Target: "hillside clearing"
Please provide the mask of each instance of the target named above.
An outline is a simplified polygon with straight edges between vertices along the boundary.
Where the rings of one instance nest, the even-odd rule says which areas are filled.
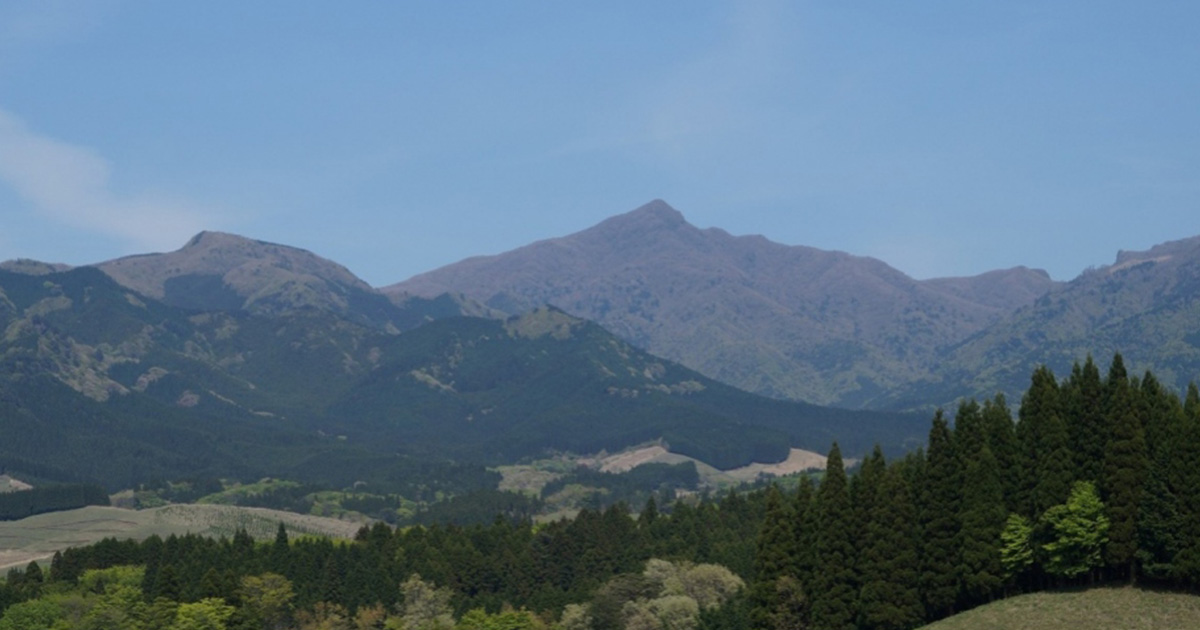
[[[784,461],[771,464],[755,463],[734,469],[721,471],[705,463],[686,456],[670,452],[661,445],[649,445],[600,458],[591,465],[604,472],[622,473],[644,464],[656,463],[675,464],[691,461],[695,463],[703,481],[708,484],[720,487],[728,485],[753,481],[763,474],[774,476],[781,476],[813,469],[825,469],[826,456],[814,452],[795,448],[790,449],[788,456]]]
[[[280,522],[284,523],[290,533],[320,535],[342,538],[352,537],[363,523],[265,509],[218,505],[185,505],[179,504],[144,510],[132,510],[112,507],[92,506],[66,511],[43,514],[16,521],[0,522],[0,570],[51,558],[55,552],[74,546],[88,545],[107,537],[141,540],[156,534],[163,537],[191,533],[213,537],[230,536],[240,528],[259,540],[267,540],[274,535]]]
[[[1178,630],[1200,627],[1200,597],[1189,594],[1145,590],[1129,587],[1121,587],[1021,595],[985,605],[926,626],[920,630]]]

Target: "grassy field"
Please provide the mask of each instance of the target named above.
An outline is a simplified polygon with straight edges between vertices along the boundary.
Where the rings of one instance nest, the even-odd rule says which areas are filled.
[[[155,534],[165,537],[171,534],[194,533],[209,536],[230,536],[241,527],[257,539],[266,540],[274,536],[279,523],[283,522],[292,535],[309,534],[345,538],[352,537],[362,523],[265,509],[217,505],[169,505],[147,510],[131,510],[111,507],[91,506],[74,510],[39,515],[16,521],[0,522],[0,570],[50,558],[54,552],[68,547],[87,545],[107,537],[143,539]]]
[[[1200,596],[1123,587],[1021,595],[980,607],[926,626],[921,630],[1187,630],[1200,628]]]

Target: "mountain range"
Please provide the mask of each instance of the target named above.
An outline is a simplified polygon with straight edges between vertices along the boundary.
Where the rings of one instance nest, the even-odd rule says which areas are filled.
[[[381,289],[393,298],[459,293],[503,312],[518,312],[538,304],[551,304],[577,316],[592,319],[632,343],[728,383],[761,394],[853,408],[925,408],[1003,392],[1018,400],[1034,367],[1044,363],[1062,375],[1089,353],[1108,355],[1119,351],[1137,369],[1152,369],[1180,389],[1200,374],[1200,319],[1194,317],[1200,307],[1200,237],[1163,244],[1147,252],[1121,252],[1113,265],[1090,270],[1070,282],[1055,282],[1044,271],[1019,267],[968,277],[916,280],[874,258],[774,243],[761,236],[732,236],[718,228],[697,229],[666,203],[658,200],[577,233],[542,241],[502,254],[467,259]]]
[[[541,241],[504,254],[469,259],[376,290],[336,263],[301,249],[215,232],[201,232],[176,252],[133,256],[77,268],[26,260],[0,262],[0,421],[9,462],[37,451],[89,464],[46,474],[101,479],[113,486],[146,475],[313,466],[314,458],[371,461],[392,467],[430,456],[481,465],[527,457],[552,449],[589,451],[655,440],[723,467],[782,458],[787,445],[822,450],[835,438],[851,453],[878,441],[895,451],[919,443],[929,407],[1002,392],[1017,400],[1033,367],[1044,362],[1061,375],[1084,356],[1122,352],[1133,370],[1152,369],[1163,383],[1181,388],[1200,371],[1200,237],[1166,243],[1145,252],[1120,252],[1113,265],[1091,269],[1069,282],[1053,282],[1045,272],[1021,267],[962,278],[914,279],[878,260],[694,227],[665,202],[655,201],[575,234]],[[105,444],[112,457],[96,459],[92,443]],[[54,441],[70,426],[71,439]]]
[[[257,308],[272,297],[259,292],[257,301],[206,309],[177,306],[120,284],[96,266],[61,270],[25,262],[21,272],[0,271],[0,468],[40,479],[97,481],[115,489],[150,480],[205,476],[256,479],[267,474],[346,487],[360,482],[381,485],[479,483],[489,475],[482,468],[557,451],[590,453],[659,440],[676,452],[724,468],[784,460],[791,446],[823,450],[835,439],[859,453],[878,441],[895,453],[919,444],[925,419],[915,415],[830,409],[799,402],[775,400],[743,392],[635,348],[595,324],[547,307],[505,319],[473,317],[451,309],[454,299],[408,300],[370,311],[391,314],[382,326],[365,323],[353,300],[323,308],[308,302],[276,302],[268,311]],[[272,252],[277,246],[242,239],[239,247]],[[396,322],[418,321],[422,324],[397,333]],[[288,248],[286,260],[312,255]],[[315,302],[328,294],[314,290],[308,297]],[[328,279],[323,267],[309,276]],[[202,237],[183,249],[204,246]]]

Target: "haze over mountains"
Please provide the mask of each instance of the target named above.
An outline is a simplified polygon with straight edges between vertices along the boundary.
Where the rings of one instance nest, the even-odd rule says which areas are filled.
[[[1044,362],[1061,374],[1088,352],[1106,354],[1121,350],[1137,368],[1152,368],[1178,387],[1197,376],[1194,309],[1199,253],[1194,239],[1166,244],[1144,253],[1122,253],[1113,266],[1095,270],[1067,283],[1053,282],[1045,272],[1021,267],[962,278],[915,280],[879,260],[806,247],[778,245],[760,236],[734,237],[719,229],[697,229],[663,201],[658,200],[573,235],[541,241],[500,255],[467,259],[382,289],[392,297],[458,292],[504,312],[519,312],[541,303],[596,321],[633,343],[723,381],[759,393],[849,407],[920,407],[1003,391],[1017,395],[1034,365]]]
[[[394,334],[454,314],[502,318],[548,304],[599,324],[634,345],[745,390],[769,396],[854,408],[905,409],[952,403],[962,397],[1022,392],[1032,368],[1045,362],[1061,375],[1089,351],[1104,357],[1120,350],[1134,370],[1151,369],[1169,384],[1180,388],[1200,374],[1197,286],[1200,276],[1200,237],[1163,244],[1147,252],[1120,252],[1114,265],[1090,270],[1070,282],[1054,282],[1042,271],[1020,267],[968,277],[916,280],[876,259],[772,242],[761,236],[733,236],[719,229],[697,229],[666,203],[658,200],[572,235],[540,241],[503,254],[472,258],[375,290],[340,265],[303,250],[216,232],[200,233],[176,252],[127,257],[95,265],[123,285],[175,307],[197,310],[237,310],[264,316],[315,310],[332,313],[358,324]],[[9,261],[1,267],[23,273],[48,273],[65,268],[35,261]]]

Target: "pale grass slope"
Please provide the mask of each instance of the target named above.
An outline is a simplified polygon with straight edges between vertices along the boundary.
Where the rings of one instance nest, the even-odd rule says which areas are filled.
[[[351,538],[363,523],[265,509],[217,505],[169,505],[154,509],[138,510],[96,506],[39,515],[16,521],[0,522],[0,571],[15,566],[23,566],[32,560],[44,561],[52,557],[55,552],[71,547],[84,546],[108,537],[141,540],[156,534],[163,537],[191,533],[207,536],[232,536],[240,527],[258,540],[267,540],[275,535],[279,523],[283,522],[292,535],[321,535],[339,538]]]
[[[920,630],[1200,630],[1200,595],[1151,591],[1127,587],[1122,588],[1100,588],[1078,591],[1029,594],[1010,598],[974,609],[924,627]]]

